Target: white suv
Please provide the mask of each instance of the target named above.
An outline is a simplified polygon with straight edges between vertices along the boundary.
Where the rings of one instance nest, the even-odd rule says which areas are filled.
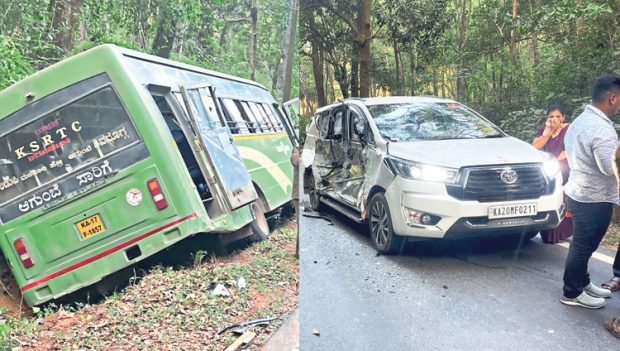
[[[316,210],[324,203],[358,222],[367,222],[374,246],[381,253],[393,253],[403,249],[404,237],[449,238],[508,235],[531,238],[540,230],[557,227],[563,216],[562,176],[557,161],[550,155],[537,150],[529,144],[507,135],[489,121],[465,106],[452,100],[427,97],[380,97],[382,98],[350,99],[317,110],[308,127],[302,158],[310,184],[310,207]]]

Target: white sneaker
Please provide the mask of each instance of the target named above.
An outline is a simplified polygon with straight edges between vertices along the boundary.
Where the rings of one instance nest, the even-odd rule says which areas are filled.
[[[594,297],[590,295],[584,290],[580,295],[573,299],[568,298],[564,296],[561,297],[560,302],[566,305],[577,306],[592,309],[596,309],[600,308],[604,306],[606,302],[604,298]]]
[[[584,288],[584,292],[588,293],[590,296],[600,298],[607,298],[611,297],[612,293],[610,290],[599,287],[590,282],[590,284]]]

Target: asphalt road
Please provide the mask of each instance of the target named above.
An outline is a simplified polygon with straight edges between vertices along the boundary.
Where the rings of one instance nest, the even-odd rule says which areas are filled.
[[[604,329],[603,322],[608,316],[620,315],[620,292],[616,292],[603,309],[593,310],[562,305],[559,301],[562,291],[562,273],[568,245],[544,245],[538,237],[519,248],[500,241],[482,241],[410,243],[402,256],[377,256],[363,225],[356,224],[333,211],[322,212],[330,221],[303,216],[302,210],[300,241],[300,346],[303,351],[353,350],[620,350],[620,341]],[[610,278],[614,252],[602,249],[590,262],[590,272],[593,282],[600,283]]]

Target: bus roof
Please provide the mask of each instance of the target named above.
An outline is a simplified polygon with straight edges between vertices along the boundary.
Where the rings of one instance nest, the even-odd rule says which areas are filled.
[[[189,72],[203,76],[209,76],[219,80],[239,83],[247,87],[252,86],[264,91],[265,95],[270,95],[269,91],[262,85],[253,81],[162,58],[110,44],[105,44],[93,48],[60,61],[41,70],[13,84],[0,92],[0,120],[29,104],[35,102],[41,98],[72,84],[101,73],[119,72],[139,78],[140,74],[136,72],[131,64],[131,59]]]

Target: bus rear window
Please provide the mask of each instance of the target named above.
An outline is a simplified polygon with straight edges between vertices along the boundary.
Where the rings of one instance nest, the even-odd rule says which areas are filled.
[[[118,166],[103,160],[133,145],[141,142],[138,134],[120,100],[112,88],[108,86],[31,122],[0,136],[0,204],[5,204],[69,175],[74,175],[75,187],[81,187],[118,170]],[[19,200],[20,212],[27,212],[53,199],[61,190],[56,186],[57,191],[35,193],[35,201]]]

